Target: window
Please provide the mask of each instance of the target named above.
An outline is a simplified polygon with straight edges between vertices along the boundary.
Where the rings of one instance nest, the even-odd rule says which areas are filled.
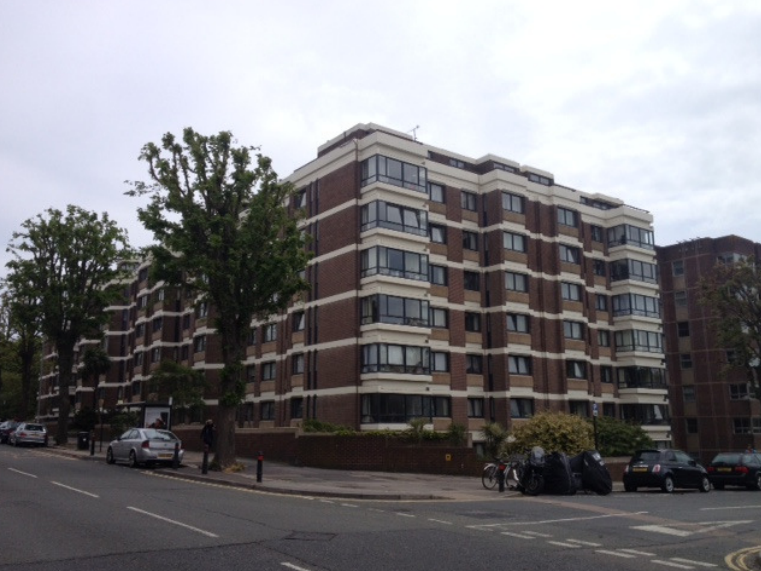
[[[428,236],[428,216],[425,211],[381,201],[375,201],[363,206],[361,210],[361,231],[366,231],[378,227],[423,236]]]
[[[188,360],[189,356],[189,345],[186,344],[181,346],[181,360],[185,361]]]
[[[206,335],[202,335],[194,338],[194,352],[197,353],[205,351],[206,347]]]
[[[415,374],[430,374],[430,350],[426,347],[411,346],[391,344],[371,344],[362,346],[362,356],[361,373],[381,372]]]
[[[628,259],[623,259],[610,262],[611,277],[611,281],[631,280],[654,284],[658,283],[657,274],[657,267],[655,264]]]
[[[429,301],[379,294],[362,298],[361,303],[361,323],[366,324],[379,322],[400,325],[405,325],[429,327]]]
[[[249,329],[247,343],[250,346],[254,346],[257,342],[257,327],[253,327]]]
[[[366,394],[361,397],[361,423],[365,424],[372,423],[405,423],[414,418],[451,418],[451,401],[449,397],[437,397],[429,395],[381,394]]]
[[[521,214],[525,214],[525,199],[524,197],[506,192],[502,192],[502,207],[504,211],[506,211]]]
[[[291,375],[299,375],[304,373],[304,357],[303,353],[293,354],[291,360]]]
[[[747,383],[741,383],[737,384],[729,384],[730,400],[744,400],[749,398],[749,389]]]
[[[690,337],[690,325],[688,321],[681,321],[677,323],[677,329],[679,337]]]
[[[156,297],[157,301],[164,301],[166,296],[166,293],[164,288],[160,288],[156,293]]]
[[[299,209],[305,208],[307,204],[307,196],[306,189],[299,190],[294,196],[294,208]]]
[[[466,374],[482,374],[483,370],[483,359],[481,355],[466,354]]]
[[[626,315],[635,315],[658,318],[660,317],[660,306],[658,298],[636,294],[622,294],[613,296],[613,312],[615,316]]]
[[[527,244],[526,237],[522,235],[509,232],[503,232],[503,248],[507,250],[515,251],[523,253],[527,252]]]
[[[606,295],[597,293],[595,296],[595,306],[597,311],[601,311],[606,312],[608,311],[608,298]]]
[[[569,379],[587,379],[587,363],[583,361],[569,360],[566,363],[566,374]]]
[[[505,272],[505,281],[507,290],[528,293],[528,279],[529,281],[528,275],[511,272]]]
[[[465,312],[465,330],[471,332],[480,332],[481,328],[480,323],[480,314],[471,312]]]
[[[190,328],[190,314],[184,314],[182,320],[182,328],[184,332]]]
[[[532,173],[528,173],[528,179],[533,182],[547,186],[551,186],[552,180],[547,177]]]
[[[674,292],[674,303],[676,307],[686,307],[688,303],[687,296],[687,292],[683,290]]]
[[[615,342],[615,346],[618,351],[635,351],[655,353],[663,353],[663,337],[660,332],[648,331],[631,329],[633,330],[616,331],[614,336]]]
[[[507,314],[507,330],[511,332],[522,333],[530,333],[530,318],[528,315],[520,314]]]
[[[427,193],[427,173],[426,168],[379,155],[377,155],[365,160],[361,164],[361,181],[360,186],[365,186],[377,181],[382,182],[420,192]]]
[[[583,339],[584,335],[584,324],[580,322],[565,320],[563,323],[564,333],[565,339],[572,339],[579,340]]]
[[[529,418],[533,416],[534,412],[534,402],[532,399],[520,398],[510,398],[510,414],[512,418]]]
[[[461,205],[462,209],[475,212],[477,209],[477,198],[476,194],[466,191],[461,191]]]
[[[572,301],[581,301],[581,286],[577,284],[569,283],[565,282],[561,282],[561,296],[563,300]]]
[[[695,387],[692,385],[683,385],[682,389],[683,397],[683,403],[694,403],[696,400]]]
[[[474,291],[480,291],[480,275],[476,272],[464,270],[464,286],[465,290]]]
[[[463,248],[467,250],[478,251],[478,234],[474,232],[468,231],[463,231]]]
[[[627,367],[618,367],[616,371],[618,386],[620,388],[646,388],[667,389],[666,378],[666,372],[664,368],[641,367],[633,366]]]
[[[579,248],[575,247],[568,246],[564,244],[559,245],[560,258],[561,262],[576,264],[581,264],[581,252]]]
[[[431,362],[430,366],[432,372],[449,372],[449,354],[445,352],[438,352],[432,351],[430,355],[431,355]]]
[[[433,183],[429,183],[429,196],[431,201],[439,203],[445,203],[445,193],[444,186],[439,184]]]
[[[137,368],[138,367],[143,365],[144,357],[144,353],[142,352],[137,352],[138,353],[135,353],[134,364]]]
[[[684,264],[683,260],[676,260],[672,262],[672,276],[676,277],[684,275]]]
[[[606,330],[598,330],[598,345],[601,347],[610,347],[611,345],[610,335],[610,331]]]
[[[138,281],[141,282],[146,281],[148,278],[148,269],[146,268],[142,268],[139,272],[138,277]]]
[[[606,268],[606,264],[604,260],[594,259],[592,263],[593,271],[594,275],[602,277],[606,277],[607,273]]]
[[[161,349],[160,347],[156,347],[151,350],[151,362],[154,363],[159,363],[161,359]]]
[[[163,323],[163,319],[162,317],[158,317],[152,321],[152,329],[154,333],[162,329]]]
[[[268,324],[263,326],[263,343],[274,342],[277,338],[277,325],[273,323],[274,324]]]
[[[428,255],[385,247],[377,246],[361,251],[361,277],[367,277],[380,274],[389,276],[428,282],[429,277],[428,262]]]
[[[136,326],[136,328],[135,335],[137,340],[141,340],[144,338],[145,334],[145,325],[146,324],[142,323]]]
[[[611,366],[600,366],[600,379],[602,383],[609,384],[613,382],[613,370]]]
[[[256,381],[256,366],[254,365],[249,365],[245,367],[246,381],[248,383],[255,383]]]
[[[698,434],[698,422],[697,418],[685,418],[686,433],[691,434]]]
[[[557,211],[558,217],[558,222],[560,225],[572,227],[577,227],[578,225],[577,213],[575,211],[567,209],[562,207],[558,207]]]
[[[431,242],[441,244],[447,244],[446,227],[441,225],[435,224],[429,224],[429,230],[430,238]]]
[[[201,319],[208,317],[208,302],[200,302],[196,307],[196,318]]]
[[[275,416],[275,405],[274,401],[264,401],[260,403],[260,414],[261,420],[266,421],[274,420]]]
[[[305,326],[305,311],[298,311],[293,314],[292,319],[292,323],[293,331],[296,332],[304,330]]]
[[[292,398],[290,402],[291,404],[291,419],[298,419],[303,417],[303,398],[299,397],[297,398]]]
[[[693,364],[692,363],[692,359],[691,354],[687,353],[683,354],[680,354],[680,367],[683,369],[692,369]]]
[[[761,434],[761,419],[757,418],[750,419],[748,418],[735,418],[733,420],[734,434]]]
[[[510,374],[523,375],[531,375],[532,368],[531,365],[531,357],[525,356],[508,356],[508,371]]]
[[[591,240],[595,242],[602,243],[604,242],[604,235],[603,228],[597,225],[591,225],[590,230]]]
[[[610,247],[627,244],[652,250],[655,248],[653,231],[626,224],[608,229],[608,243]]]
[[[276,362],[266,362],[261,365],[262,373],[262,380],[265,381],[274,380],[276,377]]]
[[[483,398],[468,398],[468,418],[484,418],[484,402]]]
[[[430,310],[430,326],[434,328],[448,328],[448,310],[443,308],[435,308],[431,307]]]
[[[447,267],[443,266],[433,265],[429,265],[429,280],[432,285],[437,285],[448,286],[448,276]]]

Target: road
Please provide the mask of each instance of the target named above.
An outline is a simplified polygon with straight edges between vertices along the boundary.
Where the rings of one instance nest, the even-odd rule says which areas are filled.
[[[702,494],[690,491],[666,495],[657,492],[529,498],[494,495],[494,501],[368,501],[277,495],[187,481],[147,471],[57,456],[42,449],[18,449],[0,446],[0,568],[30,571],[117,569],[127,571],[148,569],[210,571],[238,569],[314,571],[473,570],[501,568],[521,570],[633,569],[753,569],[757,560],[734,555],[761,545],[761,493],[737,490]]]

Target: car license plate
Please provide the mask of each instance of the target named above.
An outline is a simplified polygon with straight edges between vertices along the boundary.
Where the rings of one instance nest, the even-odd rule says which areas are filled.
[[[730,472],[733,470],[730,468],[726,467],[725,467],[718,468],[718,471],[721,472]]]
[[[647,472],[649,468],[645,467],[635,467],[631,470],[634,472]]]
[[[172,454],[164,453],[162,453],[157,456],[160,458],[171,458],[172,456]]]

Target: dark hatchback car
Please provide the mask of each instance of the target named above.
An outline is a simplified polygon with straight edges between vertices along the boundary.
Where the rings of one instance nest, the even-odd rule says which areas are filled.
[[[634,492],[640,487],[658,487],[666,493],[671,493],[676,488],[696,488],[703,492],[709,492],[712,487],[705,468],[683,451],[672,449],[647,449],[636,452],[624,470],[623,479],[624,487],[627,492]]]
[[[715,489],[720,490],[727,486],[741,486],[753,490],[761,490],[761,456],[755,453],[725,452],[717,455],[707,467],[708,477]]]
[[[19,424],[19,422],[10,420],[4,422],[0,424],[0,443],[8,443],[9,439],[10,433],[14,431]]]

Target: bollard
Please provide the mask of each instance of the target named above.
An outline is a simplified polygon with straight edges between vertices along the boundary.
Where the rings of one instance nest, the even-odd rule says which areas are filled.
[[[90,442],[90,456],[94,456],[95,452],[95,441],[94,437],[95,433],[94,431],[95,430],[91,431]]]
[[[504,464],[500,463],[498,466],[497,474],[498,484],[498,492],[504,492],[505,488],[505,468],[506,468]]]
[[[257,459],[257,463],[256,480],[258,483],[262,483],[263,461],[264,457],[263,456],[263,452],[259,451]]]
[[[179,467],[179,444],[177,441],[175,444],[173,457],[172,464],[172,468],[176,471]]]
[[[203,453],[202,470],[202,474],[207,474],[208,472],[208,462],[209,446],[205,444],[204,447]]]

